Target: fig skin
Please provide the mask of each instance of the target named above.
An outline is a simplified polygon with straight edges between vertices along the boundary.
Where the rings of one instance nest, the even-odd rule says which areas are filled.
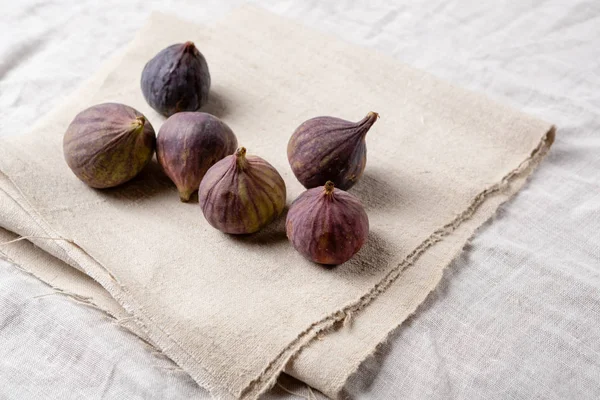
[[[237,138],[231,129],[220,119],[210,114],[199,112],[183,112],[172,115],[161,127],[157,139],[157,160],[167,175],[176,185],[182,202],[188,202],[192,194],[198,190],[201,181],[210,167],[223,158],[234,153],[237,147]]]
[[[345,191],[335,188],[333,182],[329,181],[323,186],[310,189],[301,194],[292,204],[289,210],[286,221],[286,231],[288,238],[296,250],[308,259],[314,262],[327,265],[336,265],[344,263],[357,253],[366,241],[369,233],[369,222],[368,217],[361,203],[356,197]]]
[[[151,160],[155,149],[156,139],[153,127],[141,113],[131,107],[117,103],[103,103],[88,108],[78,113],[67,129],[63,139],[63,150],[65,159],[69,167],[77,177],[91,187],[96,188],[107,188],[117,186],[134,178]]]
[[[366,165],[366,147],[365,138],[366,134],[379,116],[376,112],[369,112],[362,120],[356,123],[333,117],[323,116],[310,119],[301,124],[295,131],[288,142],[287,154],[290,165],[295,175],[302,185],[308,188],[322,186],[330,179],[338,189],[347,190],[353,186],[362,175]]]
[[[174,44],[162,50],[147,63],[143,70],[141,80],[141,88],[144,96],[149,105],[158,112],[168,117],[178,112],[185,111],[195,111],[207,103],[211,82],[208,66],[205,58],[195,46],[193,42],[188,41],[182,44]]]
[[[262,158],[255,156],[246,156],[246,150],[243,146],[236,150],[235,154],[226,157],[211,167],[206,174],[200,185],[199,192],[199,202],[206,220],[214,227],[225,233],[236,234],[246,234],[256,232],[280,215],[285,206],[286,196],[286,187],[282,178],[276,169]]]

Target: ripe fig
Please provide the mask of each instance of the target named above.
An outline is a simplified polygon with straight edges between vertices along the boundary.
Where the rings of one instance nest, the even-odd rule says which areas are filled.
[[[368,217],[361,203],[356,197],[345,191],[335,188],[333,182],[327,181],[324,186],[310,189],[301,194],[292,204],[289,210],[286,221],[286,232],[289,239],[297,251],[310,260],[322,264],[335,265],[344,263],[357,253],[367,239],[369,230],[369,224]]]
[[[226,233],[237,234],[243,234],[256,232],[273,220],[283,211],[286,199],[286,188],[283,179],[274,167],[262,158],[255,156],[247,156],[245,147],[239,147],[234,154],[226,157],[211,167],[206,174],[200,185],[199,192],[199,203],[206,219],[214,227]]]
[[[180,112],[169,117],[159,130],[157,141],[157,159],[165,172],[177,187],[181,201],[185,202],[189,201],[191,195],[198,190],[201,181],[208,169],[225,156],[233,154],[237,147],[237,138],[231,129],[222,121],[218,118],[209,114],[200,112]]]
[[[63,149],[66,162],[77,177],[88,185],[94,188],[105,188],[117,186],[135,177],[150,161],[154,152],[156,141],[154,129],[141,113],[126,105],[115,103],[104,103],[87,108],[78,114],[69,126],[63,138]]]
[[[330,179],[337,188],[344,190],[351,188],[361,176],[366,166],[366,148],[365,135],[380,115],[374,112],[369,112],[365,118],[355,123],[338,118],[323,116],[310,119],[301,124],[295,131],[289,141],[287,151],[289,163],[297,179],[307,188],[322,186]]]
[[[174,44],[162,50],[147,63],[142,71],[141,84],[142,92],[149,105],[158,112],[168,117],[178,112],[185,111],[195,111],[207,103],[211,81],[208,66],[204,57],[195,46],[193,42],[188,41],[182,44]]]

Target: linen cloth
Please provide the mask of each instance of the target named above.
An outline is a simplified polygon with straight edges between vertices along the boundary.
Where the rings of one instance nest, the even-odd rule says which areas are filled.
[[[74,303],[59,295],[51,288],[41,284],[34,279],[0,261],[0,291],[5,295],[0,298],[0,372],[0,399],[44,399],[51,398],[74,399],[157,399],[210,398],[207,392],[198,387],[194,381],[164,356],[156,355],[153,349],[125,330],[116,325],[113,318],[108,318],[98,311]]]
[[[114,399],[145,400],[210,399],[210,394],[195,383],[189,375],[152,346],[146,344],[133,335],[112,317],[107,316],[100,310],[80,305],[87,300],[73,302],[73,297],[67,298],[27,273],[16,268],[0,259],[0,292],[4,294],[0,300],[0,339],[3,344],[0,348],[0,399]],[[262,398],[268,400],[283,399],[300,396],[304,396],[319,400],[327,397],[288,376],[283,376],[272,390]],[[30,246],[26,241],[19,246]],[[48,254],[40,251],[40,255]]]
[[[507,99],[512,97],[512,101],[528,109],[541,115],[547,112],[550,119],[556,114],[560,119],[562,127],[563,124],[574,127],[568,132],[573,135],[558,144],[566,154],[571,155],[575,154],[579,157],[561,156],[558,161],[554,157],[549,160],[553,163],[560,161],[557,165],[560,165],[562,174],[563,182],[568,182],[578,178],[581,171],[593,171],[596,166],[589,162],[594,145],[597,150],[597,142],[594,141],[594,136],[590,134],[594,115],[592,111],[579,113],[575,116],[570,111],[572,106],[571,102],[574,98],[573,93],[581,94],[585,101],[593,104],[594,100],[593,90],[593,85],[584,85],[579,82],[574,81],[578,76],[590,77],[586,72],[590,68],[590,64],[584,62],[568,64],[568,55],[572,56],[575,60],[585,61],[587,59],[582,54],[593,54],[594,48],[589,41],[585,41],[585,32],[589,32],[590,24],[581,23],[579,24],[571,25],[570,28],[559,29],[560,34],[565,34],[565,37],[575,38],[577,34],[581,45],[559,54],[558,51],[564,43],[566,39],[561,40],[559,33],[550,37],[553,41],[553,45],[546,44],[532,45],[525,50],[521,47],[513,48],[511,53],[504,50],[509,55],[519,55],[519,62],[510,66],[521,70],[518,78],[523,80],[521,81],[517,79],[517,75],[506,73],[504,69],[499,67],[503,64],[498,62],[504,54],[490,52],[486,58],[497,62],[493,65],[488,65],[490,74],[494,73],[495,79],[490,87],[494,92],[498,94],[502,93]],[[494,35],[493,29],[496,29],[491,20],[486,23],[480,23],[478,22],[487,18],[486,14],[482,10],[478,14],[475,7],[468,8],[474,13],[473,17],[469,19],[469,23],[461,26],[472,30],[479,26],[488,26],[490,30],[487,35],[475,35],[479,38],[483,38],[484,43],[492,43],[499,42],[504,36],[516,38],[515,32],[525,29],[522,26],[533,27],[532,39],[537,37],[534,35],[542,35],[546,24],[560,27],[570,21],[576,19],[578,13],[586,15],[580,17],[584,20],[594,21],[594,14],[589,12],[594,7],[586,6],[584,2],[573,5],[573,12],[569,13],[569,18],[559,18],[559,13],[552,11],[558,9],[550,4],[544,14],[553,16],[549,21],[547,17],[543,22],[533,17],[538,13],[531,12],[527,13],[523,16],[518,24],[514,24],[500,35]],[[463,84],[468,84],[475,88],[478,85],[488,85],[489,82],[483,83],[478,83],[477,78],[483,72],[479,68],[484,63],[480,62],[474,62],[463,55],[464,58],[458,57],[451,59],[450,66],[446,61],[445,63],[432,61],[435,57],[434,53],[425,54],[419,59],[417,54],[410,54],[409,50],[408,57],[413,56],[429,68],[438,70],[438,73],[443,74],[456,80],[464,79]],[[549,54],[554,54],[557,60],[564,60],[554,64],[552,69],[542,73],[534,73],[530,70],[523,73],[522,66],[526,65],[525,60],[530,61],[537,61],[538,53],[544,50],[544,59]],[[506,258],[506,252],[517,253],[524,250],[515,247],[514,243],[519,241],[519,237],[512,238],[508,237],[506,241],[507,249],[500,252],[487,248],[484,260],[488,261],[496,259],[501,261],[504,268],[510,261],[514,265],[519,262],[518,257],[514,260]],[[479,385],[480,388],[485,386],[484,382],[474,382],[468,377],[473,377],[475,373],[471,369],[476,370],[475,366],[474,368],[462,369],[453,371],[452,378],[446,383],[452,387],[453,383],[457,388],[461,382],[468,383],[471,381],[469,385],[465,385],[465,389],[473,390]],[[516,207],[521,207],[521,210],[533,207],[541,207],[530,202],[520,203],[518,200],[529,194],[533,190],[537,190],[538,198],[543,199],[550,193],[540,184],[540,178],[538,174],[528,190],[514,202],[511,205],[511,211]],[[404,356],[413,356],[411,361],[417,365],[440,364],[442,360],[432,354],[429,358],[418,358],[419,353],[413,353],[410,348],[406,348],[401,354],[395,353],[392,346],[392,354],[387,358],[394,360],[394,355],[396,361]],[[476,273],[469,275],[469,279],[480,278],[479,284],[483,286],[488,283],[485,279],[486,274],[481,271],[486,269],[487,263],[483,264],[475,264],[472,259],[469,260],[459,260],[462,269],[477,269]],[[529,355],[535,354],[537,360],[545,360],[564,359],[568,355],[567,353],[559,354],[552,348],[548,348],[546,352],[535,352],[531,350],[536,349],[539,344],[530,342]],[[418,320],[411,321],[411,326],[417,326],[412,336],[413,343],[422,340],[431,340],[431,337],[435,337],[441,340],[442,336],[439,334],[444,331],[433,330],[427,331],[428,335],[423,335],[423,331],[418,329],[419,325]],[[595,187],[592,181],[581,181],[579,185],[570,188],[569,192],[564,191],[559,191],[552,194],[558,199],[565,195],[561,193],[575,193],[586,188],[588,193],[594,193],[591,189]],[[579,307],[584,304],[594,304],[589,302],[594,300],[593,296],[580,305],[571,303],[562,304],[562,312],[567,316],[571,310],[574,317]],[[463,319],[460,324],[453,319],[444,318],[447,323],[446,327],[456,332],[461,333],[461,329],[465,329],[469,326],[468,322],[463,326],[463,322],[469,319]],[[401,388],[408,390],[412,387],[418,387],[420,381],[424,380],[425,376],[414,376],[410,379],[402,381]],[[511,378],[516,376],[517,378],[522,375],[522,371],[504,373],[510,369],[502,370],[495,369],[495,373],[504,374],[502,378],[497,379],[498,382],[511,382]],[[546,224],[546,215],[540,212],[534,218],[530,218],[527,222],[539,226]],[[443,346],[436,349],[436,354],[441,353],[447,358],[451,358],[455,355],[452,348],[447,348]],[[584,262],[583,253],[578,247],[576,252],[571,248],[569,254],[573,260],[579,259],[579,262]],[[473,244],[473,248],[468,250],[470,255],[475,257],[479,254],[478,250],[482,245],[479,240],[475,240]],[[590,217],[594,216],[592,207],[587,206],[578,210],[579,215]],[[513,388],[518,393],[527,393],[534,389],[532,385],[521,385]],[[581,218],[582,221],[588,222],[580,225],[583,229],[593,227],[595,222],[594,218]],[[445,293],[442,303],[451,302],[457,298],[455,291],[450,293]],[[505,13],[502,17],[495,20],[498,26],[506,23],[511,17],[511,13]],[[535,87],[529,87],[529,83],[533,81],[545,88],[550,88],[554,89],[546,93],[540,91]],[[582,72],[565,74],[564,79],[560,85],[555,85],[561,72],[574,71],[578,69]],[[509,216],[505,216],[501,221],[491,226],[495,227],[498,224],[514,224],[515,220]],[[523,226],[519,231],[521,241],[525,235],[526,237],[530,227]],[[558,382],[549,379],[543,383],[543,388],[551,388]],[[560,207],[552,207],[544,206],[544,212],[550,214]],[[472,365],[477,365],[485,368],[486,365],[476,364],[481,358],[466,360]],[[383,375],[388,379],[396,369],[388,368]],[[578,148],[577,143],[577,139],[582,139],[588,148]],[[526,285],[516,286],[515,295],[524,295],[518,291],[523,289]],[[469,78],[463,77],[462,73],[457,66],[467,70]],[[555,254],[560,254],[560,250],[564,248],[555,244],[551,247],[557,249]],[[536,289],[543,293],[544,286],[541,284],[539,288],[526,288],[530,291]],[[580,325],[584,325],[593,319],[580,319]],[[494,320],[494,325],[499,325],[503,323],[503,318]],[[427,315],[431,309],[424,309],[419,315]],[[471,336],[472,341],[482,340],[480,336]],[[533,10],[540,10],[544,13],[544,8],[539,6],[534,6]],[[559,110],[548,111],[550,103]],[[488,227],[485,232],[482,233],[480,237],[486,236],[491,228]],[[460,15],[460,13],[453,8],[451,15]],[[434,21],[438,26],[442,22],[449,22],[438,19]],[[400,382],[401,380],[396,374],[396,379],[388,383]],[[555,177],[548,174],[543,177],[548,180]],[[494,281],[503,279],[503,276],[494,276]],[[414,32],[415,35],[425,35],[425,32]],[[490,48],[503,49],[501,45],[499,46],[490,46]],[[455,307],[444,310],[456,312]],[[592,285],[593,281],[587,278],[587,284]],[[552,296],[553,292],[549,291],[545,291],[548,296]],[[474,47],[474,54],[482,50]],[[527,93],[528,97],[521,97],[521,93]],[[528,90],[527,92],[522,89],[526,88],[533,92],[532,96]],[[528,53],[531,48],[534,48],[533,54]],[[551,298],[555,302],[559,301],[557,297]],[[560,93],[565,95],[562,97],[556,97]],[[548,369],[552,368],[552,363],[549,363]],[[589,391],[594,387],[586,386]],[[476,318],[472,314],[466,317]],[[505,363],[510,364],[511,360],[505,361]],[[464,23],[466,17],[460,20]],[[386,37],[385,33],[379,37]],[[553,174],[558,171],[554,168]],[[551,257],[547,263],[551,263]],[[501,396],[500,392],[495,395]],[[431,58],[425,61],[426,57]],[[582,210],[587,210],[587,212],[582,212]],[[495,242],[490,239],[490,243]],[[539,319],[543,322],[543,317]],[[577,364],[573,364],[574,369]],[[544,380],[544,375],[540,379]],[[361,31],[358,29],[353,32]],[[592,199],[591,206],[594,204]],[[544,307],[540,308],[543,312]],[[511,309],[512,313],[516,310]],[[421,12],[426,10],[417,10]],[[566,140],[572,138],[572,141]],[[493,233],[497,235],[498,231]],[[504,329],[505,333],[509,331]],[[319,12],[318,8],[315,13]],[[539,323],[536,319],[534,322]],[[376,389],[378,385],[374,385]],[[595,260],[592,256],[592,261]],[[563,385],[563,388],[568,387]]]
[[[93,97],[78,95],[27,134],[4,142],[0,164],[15,202],[29,214],[29,221],[18,220],[6,223],[9,230],[21,224],[40,227],[51,239],[41,246],[96,279],[132,316],[152,342],[190,373],[194,379],[218,397],[253,398],[270,387],[284,366],[319,333],[360,314],[352,333],[318,342],[297,357],[292,373],[334,397],[357,366],[394,327],[411,313],[437,283],[442,271],[476,228],[521,186],[526,176],[547,151],[555,136],[548,124],[495,104],[480,96],[449,86],[419,71],[395,65],[389,59],[316,35],[256,9],[244,8],[210,31],[158,14],[138,36],[118,66],[106,76],[94,79],[104,83]],[[212,112],[225,118],[236,132],[249,132],[242,142],[271,154],[273,164],[282,170],[287,164],[284,149],[288,138],[280,133],[293,130],[290,120],[302,121],[315,114],[341,115],[351,109],[356,114],[368,104],[388,116],[372,149],[371,163],[381,168],[364,177],[356,193],[364,199],[371,218],[370,240],[360,256],[331,272],[303,260],[281,240],[282,224],[276,224],[263,235],[240,239],[227,238],[201,224],[188,224],[199,210],[171,201],[173,189],[154,169],[123,188],[100,192],[84,187],[62,163],[61,138],[76,105],[121,100],[159,121],[140,95],[138,77],[146,61],[167,44],[184,41],[191,36],[213,65]],[[302,190],[284,171],[292,199]],[[326,352],[333,351],[339,358],[322,373],[323,362],[332,358]],[[401,308],[388,299],[400,300]],[[310,57],[316,62],[302,65]]]

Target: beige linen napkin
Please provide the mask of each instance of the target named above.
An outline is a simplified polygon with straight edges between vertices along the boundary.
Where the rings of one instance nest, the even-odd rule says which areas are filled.
[[[146,337],[218,398],[254,398],[271,386],[283,368],[333,397],[365,357],[420,304],[437,283],[445,266],[454,258],[479,225],[491,217],[498,206],[516,192],[550,146],[555,135],[551,125],[445,83],[381,55],[308,30],[292,22],[252,8],[239,9],[214,28],[205,28],[161,14],[154,15],[118,62],[110,64],[70,100],[25,135],[5,139],[0,146],[0,187],[4,190],[3,205],[12,199],[18,207],[9,214],[2,208],[1,226],[26,236],[46,251],[99,282],[135,321]],[[74,177],[62,158],[62,134],[74,115],[84,107],[103,101],[118,101],[137,108],[147,116],[157,131],[163,121],[144,101],[138,84],[144,63],[166,45],[193,39],[207,58],[213,79],[209,111],[224,119],[236,133],[240,144],[271,162],[282,173],[288,188],[288,204],[303,191],[287,164],[286,143],[296,126],[312,116],[329,115],[357,121],[372,109],[382,116],[367,135],[368,161],[364,177],[350,192],[362,199],[369,215],[371,230],[368,243],[353,260],[330,270],[304,260],[287,242],[283,228],[284,216],[260,233],[242,238],[226,235],[212,229],[203,218],[197,204],[180,204],[175,188],[153,164],[140,177],[119,188],[101,191],[90,189]]]

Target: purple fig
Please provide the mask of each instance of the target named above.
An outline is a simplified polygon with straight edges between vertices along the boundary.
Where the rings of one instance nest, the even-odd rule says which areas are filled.
[[[63,138],[63,149],[66,162],[77,177],[88,185],[95,188],[106,188],[116,186],[128,181],[137,175],[150,161],[153,155],[156,141],[154,129],[141,113],[126,105],[115,103],[105,103],[90,107],[77,114],[69,126]]]
[[[286,199],[286,188],[283,179],[274,167],[262,158],[255,156],[247,156],[245,147],[240,147],[234,154],[226,157],[211,167],[206,174],[200,185],[199,192],[199,203],[206,219],[214,227],[226,233],[237,234],[243,234],[256,232],[273,220],[283,211]]]
[[[177,187],[181,201],[185,202],[189,201],[191,195],[198,190],[200,183],[208,169],[225,156],[233,154],[237,147],[237,139],[232,130],[222,121],[218,118],[209,114],[200,112],[181,112],[169,117],[159,130],[157,141],[157,159],[165,172]]]
[[[367,239],[369,230],[369,224],[368,217],[361,203],[356,197],[345,191],[335,188],[333,182],[329,181],[323,186],[310,189],[301,194],[292,204],[289,210],[286,221],[286,232],[288,237],[295,249],[308,259],[320,264],[335,265],[344,263],[357,253]]]
[[[322,186],[330,179],[337,188],[344,190],[351,188],[361,176],[366,166],[366,147],[365,138],[366,134],[379,116],[376,112],[369,112],[366,117],[356,123],[337,118],[324,116],[310,119],[301,124],[295,131],[289,141],[287,151],[289,163],[297,179],[307,188]]]
[[[195,111],[207,103],[211,81],[207,63],[204,57],[195,46],[193,42],[188,41],[182,44],[174,44],[162,50],[145,65],[142,73],[141,86],[144,97],[150,106],[158,112],[168,117],[178,112],[185,111]]]

